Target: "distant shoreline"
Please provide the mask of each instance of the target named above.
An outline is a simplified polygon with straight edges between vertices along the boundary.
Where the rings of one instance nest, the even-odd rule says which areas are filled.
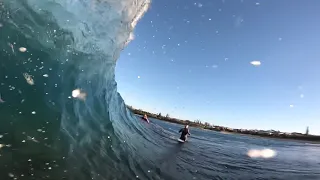
[[[198,120],[194,121],[186,120],[181,120],[176,118],[172,118],[167,114],[166,116],[162,116],[161,113],[157,114],[152,113],[144,111],[140,109],[136,109],[130,106],[127,106],[133,113],[138,115],[142,115],[146,114],[149,117],[168,122],[177,124],[186,125],[188,124],[189,126],[203,129],[208,130],[216,131],[217,132],[234,134],[251,136],[265,138],[279,139],[286,140],[300,141],[311,142],[315,142],[320,143],[320,136],[312,135],[308,135],[300,133],[285,133],[278,131],[271,130],[269,131],[256,130],[238,129],[234,129],[226,127],[221,126],[211,125],[208,123],[202,123],[202,122]]]

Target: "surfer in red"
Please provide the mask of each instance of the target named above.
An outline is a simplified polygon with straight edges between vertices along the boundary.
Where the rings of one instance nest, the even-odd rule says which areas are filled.
[[[180,139],[184,141],[188,140],[187,139],[187,135],[191,135],[189,131],[189,126],[187,125],[185,125],[185,127],[181,129],[180,129],[179,133],[182,132],[181,135]]]

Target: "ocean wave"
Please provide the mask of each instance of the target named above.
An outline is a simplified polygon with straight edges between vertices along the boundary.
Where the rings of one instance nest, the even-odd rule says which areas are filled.
[[[0,2],[0,169],[0,179],[66,179],[70,180],[143,179],[293,179],[319,179],[319,161],[316,157],[318,151],[315,146],[296,142],[294,143],[243,136],[228,135],[191,128],[191,135],[187,143],[177,143],[178,133],[180,126],[151,119],[151,124],[147,123],[127,110],[125,103],[117,91],[114,72],[117,59],[121,51],[134,38],[133,31],[138,21],[150,6],[150,0],[41,0],[6,0]],[[278,154],[273,158],[251,158],[247,156],[249,149],[274,149]]]
[[[150,0],[92,0],[28,0],[24,1],[14,0],[1,1],[1,75],[1,96],[4,101],[0,106],[1,110],[1,131],[3,143],[12,146],[15,161],[21,164],[15,163],[7,169],[14,177],[32,162],[35,166],[30,173],[35,178],[41,178],[45,174],[40,164],[47,163],[57,167],[49,170],[56,172],[51,174],[51,179],[130,179],[137,176],[144,177],[148,175],[147,169],[136,160],[144,161],[144,157],[138,152],[146,148],[139,144],[139,139],[145,136],[139,136],[137,132],[142,131],[137,124],[137,120],[127,109],[123,100],[117,91],[117,85],[115,81],[115,65],[121,51],[133,38],[133,31],[138,21],[148,9]],[[76,89],[83,92],[83,98],[74,98],[71,92]],[[8,151],[3,155],[10,155],[12,151]],[[9,163],[12,159],[7,159],[4,164]]]

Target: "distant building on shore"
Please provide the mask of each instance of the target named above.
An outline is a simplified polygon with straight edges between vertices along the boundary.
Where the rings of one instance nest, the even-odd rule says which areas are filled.
[[[304,134],[309,135],[309,127],[307,125],[306,133]]]

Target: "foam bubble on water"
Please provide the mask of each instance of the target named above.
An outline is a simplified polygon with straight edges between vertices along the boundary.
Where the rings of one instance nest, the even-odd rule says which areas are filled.
[[[277,153],[275,153],[277,152],[271,149],[266,149],[260,150],[256,149],[252,149],[248,151],[247,154],[250,158],[271,158],[275,157]]]

